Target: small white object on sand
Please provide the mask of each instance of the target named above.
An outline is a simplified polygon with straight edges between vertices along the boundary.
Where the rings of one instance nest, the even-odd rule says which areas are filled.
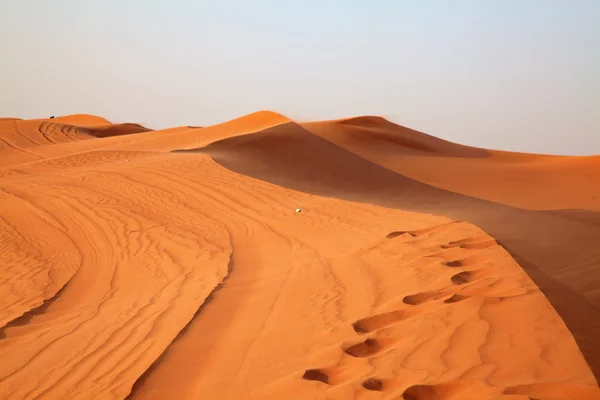
[[[297,208],[296,211],[296,213],[299,213],[303,211],[303,209],[301,208]]]

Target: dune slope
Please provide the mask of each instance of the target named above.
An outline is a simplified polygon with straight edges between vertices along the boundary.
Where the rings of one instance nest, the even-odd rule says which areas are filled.
[[[210,127],[152,131],[135,124],[112,124],[100,118],[85,115],[53,120],[0,121],[4,147],[0,148],[0,259],[4,267],[0,272],[0,398],[31,399],[143,398],[306,399],[599,399],[600,393],[594,374],[600,358],[594,339],[599,331],[598,322],[598,222],[595,211],[543,211],[518,209],[495,199],[477,198],[409,177],[391,167],[405,158],[490,160],[495,153],[437,140],[372,117],[299,125],[276,113],[260,112]]]
[[[200,150],[209,154],[218,162],[231,170],[287,187],[311,193],[413,211],[444,215],[457,219],[471,222],[484,229],[501,242],[528,270],[570,327],[596,374],[600,376],[600,349],[595,338],[600,332],[600,247],[600,231],[596,223],[596,213],[588,211],[584,220],[577,219],[554,212],[529,211],[471,197],[440,189],[404,176],[359,156],[317,136],[296,124],[288,124],[252,135],[228,139]],[[430,155],[430,162],[436,162]]]
[[[82,151],[88,150],[93,147],[88,144],[80,142],[90,139],[127,135],[151,131],[138,124],[127,123],[123,124],[110,124],[107,120],[85,115],[83,116],[73,116],[44,120],[18,120],[0,121],[0,150],[2,154],[1,166],[12,166],[29,162],[44,160],[50,157],[64,155],[72,153],[78,148]],[[52,146],[59,144],[66,146]]]
[[[454,144],[392,123],[381,118],[352,119],[355,123],[348,125],[344,120],[308,123],[302,124],[307,130],[367,159],[406,176],[437,187],[478,198],[526,209],[539,210],[564,209],[587,209],[600,211],[600,186],[596,184],[600,171],[600,156],[584,157],[568,157],[513,153],[480,149]]]

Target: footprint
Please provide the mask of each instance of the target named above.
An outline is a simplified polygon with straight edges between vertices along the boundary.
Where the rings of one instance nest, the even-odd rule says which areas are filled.
[[[494,239],[482,237],[483,238],[471,238],[453,241],[451,241],[445,245],[440,245],[440,248],[445,249],[455,248],[468,249],[485,249],[497,246],[499,244]],[[482,241],[476,241],[480,239]]]
[[[411,232],[407,231],[395,231],[390,233],[386,236],[388,239],[392,239],[401,236],[405,234],[408,234],[413,237],[416,237],[417,235]]]
[[[374,378],[369,378],[364,381],[363,381],[362,385],[365,389],[373,391],[382,391],[383,389],[383,383],[380,379]]]
[[[457,246],[461,248],[468,249],[483,249],[496,246],[499,244],[494,239],[487,237],[479,237],[477,238],[471,238],[453,241],[449,242],[449,246]]]
[[[394,311],[380,314],[369,317],[367,317],[357,321],[352,325],[356,333],[363,334],[378,330],[385,327],[393,324],[403,319],[404,315],[403,310],[397,310],[399,311]]]
[[[466,284],[474,280],[474,276],[473,272],[469,271],[463,271],[452,276],[451,279],[452,283],[456,285],[461,285]]]
[[[454,303],[470,298],[470,296],[458,294],[454,294],[449,298],[445,300],[444,299],[444,303],[449,304]]]
[[[432,292],[424,292],[412,295],[406,296],[402,299],[403,303],[407,304],[408,305],[418,305],[423,303],[435,297],[440,294],[437,290]]]
[[[463,247],[459,244],[450,244],[446,245],[440,245],[440,248],[445,249],[449,249],[459,247]]]
[[[329,377],[323,370],[317,369],[307,369],[303,375],[303,379],[314,381],[319,381],[326,384],[329,384]]]
[[[445,266],[454,268],[457,267],[461,267],[465,265],[459,260],[454,260],[456,261],[446,261],[441,264],[445,265]]]
[[[436,390],[432,386],[426,385],[414,385],[405,390],[403,394],[403,399],[406,400],[441,400],[441,399]]]
[[[374,354],[380,350],[382,346],[376,339],[372,339],[370,338],[361,343],[352,346],[344,350],[347,354],[356,357],[368,357]]]

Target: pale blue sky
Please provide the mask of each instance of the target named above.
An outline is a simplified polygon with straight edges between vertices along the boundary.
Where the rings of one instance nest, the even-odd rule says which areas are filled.
[[[139,122],[155,129],[179,125],[209,125],[262,109],[270,109],[300,120],[316,120],[368,114],[382,115],[398,123],[459,143],[500,149],[567,154],[600,154],[600,0],[376,0],[234,1],[0,0],[0,115],[27,118],[76,113],[93,113],[117,122]]]

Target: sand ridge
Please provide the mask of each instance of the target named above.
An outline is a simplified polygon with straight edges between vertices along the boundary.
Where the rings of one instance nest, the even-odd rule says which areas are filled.
[[[478,198],[521,208],[537,210],[560,209],[588,209],[600,211],[600,187],[596,184],[600,171],[600,156],[589,156],[573,157],[529,154],[480,149],[447,142],[391,123],[381,118],[369,120],[367,124],[348,124],[346,120],[308,123],[301,124],[307,130],[367,159],[406,176],[436,187]]]
[[[406,148],[396,158],[384,157],[379,151],[367,155],[364,147],[350,147],[326,137],[310,126],[289,123],[247,136],[230,138],[198,150],[210,154],[217,162],[231,170],[286,187],[318,195],[329,196],[417,212],[449,216],[455,219],[472,222],[494,236],[519,262],[535,280],[571,329],[597,376],[600,376],[600,349],[595,338],[600,334],[600,276],[598,268],[600,264],[600,231],[597,224],[599,214],[593,210],[529,210],[460,194],[460,185],[456,191],[446,190],[404,175],[393,169],[394,165],[402,166],[413,158],[423,157],[430,170],[434,170],[442,177],[448,172],[442,168],[436,170],[435,165],[448,157],[430,154],[406,156]],[[473,168],[485,170],[488,157],[479,157]],[[578,189],[579,193],[597,190],[597,185],[587,185]],[[522,192],[505,185],[503,194],[512,193],[514,197]],[[513,158],[549,158],[545,156],[515,154]],[[546,198],[546,192],[532,192],[543,202]],[[596,170],[582,171],[592,177]],[[593,163],[597,157],[588,157]],[[576,163],[582,158],[574,157]]]
[[[96,138],[105,138],[147,132],[151,130],[137,124],[128,123],[120,124],[112,124],[101,118],[85,115],[76,115],[51,119],[37,120],[16,120],[0,121],[0,147],[3,155],[0,165],[8,166],[43,160],[53,156],[74,153],[76,148],[88,150],[91,146],[80,141]],[[59,144],[71,144],[68,146],[51,146]]]
[[[0,398],[167,398],[468,399],[600,399],[592,367],[600,360],[593,340],[594,324],[575,325],[593,317],[600,282],[594,279],[596,260],[594,203],[581,198],[594,195],[593,188],[582,188],[559,205],[588,209],[580,212],[548,210],[544,199],[553,189],[540,190],[537,206],[523,211],[492,191],[475,193],[468,174],[445,181],[446,187],[432,184],[433,165],[455,165],[449,174],[476,166],[499,180],[501,168],[565,175],[580,183],[596,176],[596,159],[507,154],[453,144],[371,117],[301,124],[268,110],[210,127],[181,127],[156,132],[135,124],[111,124],[102,118],[84,115],[41,120],[1,121],[0,175],[2,290],[0,309]],[[546,255],[537,236],[543,229],[550,241],[562,238],[562,247]],[[402,170],[405,161],[414,174]]]

